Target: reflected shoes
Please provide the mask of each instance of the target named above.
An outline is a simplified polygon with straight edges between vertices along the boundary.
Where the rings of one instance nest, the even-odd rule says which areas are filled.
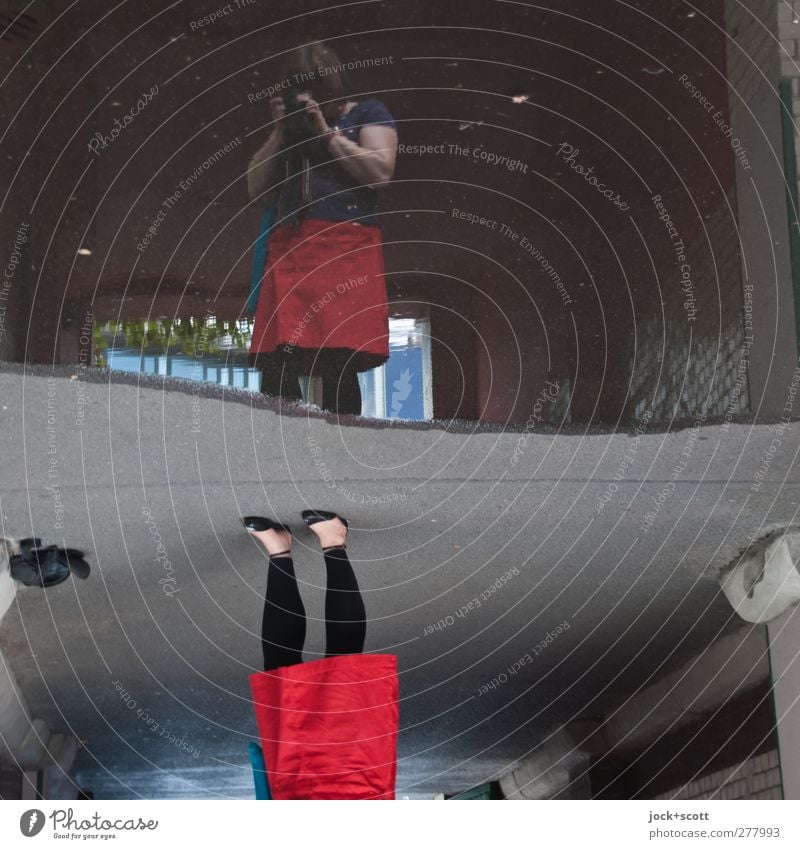
[[[258,516],[245,516],[242,521],[245,528],[249,531],[255,531],[257,532],[269,530],[275,530],[281,532],[287,532],[291,534],[291,528],[266,517]]]
[[[245,516],[242,521],[245,528],[250,532],[260,532],[270,530],[292,534],[291,527],[262,516]],[[287,557],[291,557],[291,549],[283,551],[269,554],[270,558]]]
[[[349,528],[349,523],[345,518],[333,512],[313,509],[302,511],[301,515],[304,522],[309,527],[320,522],[333,520],[338,518],[344,524],[345,528]]]
[[[243,518],[243,526],[250,532],[260,532],[270,530],[292,534],[290,527],[266,517],[258,516],[247,516]],[[347,519],[335,513],[323,510],[310,509],[302,511],[302,518],[305,524],[309,527],[318,523],[339,519],[347,530],[349,526]],[[338,549],[344,549],[345,544],[323,547],[323,552]],[[287,551],[269,556],[276,557],[291,553]]]
[[[338,519],[340,520],[346,529],[349,529],[349,523],[345,518],[331,511],[312,509],[302,511],[301,515],[304,522],[309,527],[318,523]],[[346,549],[344,542],[340,545],[328,546],[322,548],[323,552],[340,549]]]

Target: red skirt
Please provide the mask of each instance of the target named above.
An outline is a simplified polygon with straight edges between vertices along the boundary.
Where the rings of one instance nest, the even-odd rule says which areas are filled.
[[[388,358],[388,312],[381,241],[381,228],[347,221],[339,222],[317,219],[305,219],[297,226],[290,224],[279,227],[269,235],[267,266],[261,284],[250,351],[251,361],[255,365],[273,355],[278,359],[293,357],[310,367],[319,352],[331,349],[353,353],[352,362],[359,372],[377,366]]]
[[[395,791],[398,718],[398,684],[395,655],[357,654],[335,657],[278,668],[249,676],[271,795],[275,799],[393,799]]]

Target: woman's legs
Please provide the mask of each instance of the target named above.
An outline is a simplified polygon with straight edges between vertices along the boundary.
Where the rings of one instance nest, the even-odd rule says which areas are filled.
[[[362,402],[360,387],[353,357],[351,353],[346,351],[321,351],[318,358],[318,371],[322,379],[322,405],[323,409],[341,414],[360,415]]]
[[[265,670],[302,663],[302,651],[306,634],[306,622],[304,606],[298,588],[291,557],[271,558],[269,562],[267,588],[262,623],[262,645]]]
[[[345,549],[347,530],[344,524],[338,518],[327,521],[317,522],[309,527],[319,538],[323,551],[327,576],[325,604],[326,634],[326,653],[327,657],[362,653],[366,634],[366,613],[356,577]]]
[[[341,414],[360,415],[362,401],[355,361],[351,352],[337,349],[319,351],[313,358],[313,370],[322,380],[322,409]],[[268,395],[294,401],[303,399],[298,378],[308,370],[304,364],[302,354],[314,354],[297,349],[291,355],[281,355],[277,353],[255,355],[251,360],[252,367],[262,370],[261,391]]]
[[[296,579],[291,554],[291,535],[286,532],[269,530],[250,533],[260,540],[270,554],[267,581],[267,586],[262,623],[262,643],[265,670],[301,663],[306,631],[306,621],[305,612]]]
[[[261,392],[274,397],[281,397],[290,401],[302,400],[299,381],[299,366],[289,358],[285,358],[275,355],[262,355],[255,360],[254,367],[262,370]]]
[[[296,579],[291,554],[291,536],[287,531],[250,531],[264,545],[270,556],[269,561],[266,595],[262,623],[262,643],[265,670],[301,663],[306,631],[306,616]],[[366,633],[366,611],[355,574],[350,563],[345,547],[347,529],[339,519],[315,523],[311,528],[318,536],[322,545],[327,577],[325,604],[326,634],[326,657],[360,653],[363,651]]]
[[[325,603],[326,633],[326,657],[363,653],[366,632],[366,612],[355,575],[344,547],[324,552],[327,580]]]

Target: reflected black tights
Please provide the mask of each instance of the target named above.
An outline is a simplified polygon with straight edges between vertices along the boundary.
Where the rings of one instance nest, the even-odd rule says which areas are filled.
[[[306,634],[306,616],[295,575],[292,558],[288,557],[269,558],[267,587],[262,625],[262,642],[265,670],[301,663],[303,646]],[[362,653],[366,634],[366,612],[355,575],[345,549],[340,548],[324,552],[327,580],[325,603],[326,633],[326,657]]]
[[[343,415],[347,414],[360,415],[362,403],[361,394],[357,371],[353,366],[351,355],[338,352],[320,358],[319,371],[322,378],[322,408],[329,411]]]
[[[268,569],[267,588],[262,623],[262,643],[265,670],[302,662],[302,647],[305,641],[306,629],[305,611],[297,584],[291,557],[270,557]]]
[[[274,397],[280,397],[288,401],[298,401],[302,399],[299,381],[299,373],[293,363],[288,362],[263,365],[259,363],[257,367],[262,367],[261,392]]]
[[[349,414],[360,415],[362,402],[358,376],[351,353],[345,351],[331,350],[320,353],[314,363],[314,371],[322,378],[322,394],[321,405],[323,409],[342,415]],[[299,379],[301,366],[290,360],[283,362],[264,360],[256,365],[263,369],[261,387],[261,391],[273,397],[281,397],[288,402],[301,400]]]

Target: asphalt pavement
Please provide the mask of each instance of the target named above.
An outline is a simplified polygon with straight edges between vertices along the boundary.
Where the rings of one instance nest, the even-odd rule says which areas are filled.
[[[310,506],[337,510],[351,521],[348,547],[361,583],[369,616],[367,650],[397,653],[401,677],[401,722],[398,796],[464,790],[501,774],[564,721],[603,710],[739,624],[717,586],[716,574],[755,537],[796,521],[800,495],[798,424],[721,423],[600,432],[482,428],[466,423],[412,426],[334,421],[309,408],[282,409],[258,396],[158,379],[43,372],[13,366],[0,373],[2,535],[16,538],[33,535],[86,550],[93,574],[48,590],[22,589],[0,628],[0,642],[36,714],[85,741],[77,763],[79,780],[101,798],[252,798],[246,743],[257,736],[246,678],[260,663],[259,631],[266,573],[266,555],[241,527],[241,515],[263,512],[296,528],[295,561],[309,617],[306,658],[324,653],[322,558],[298,511]]]

